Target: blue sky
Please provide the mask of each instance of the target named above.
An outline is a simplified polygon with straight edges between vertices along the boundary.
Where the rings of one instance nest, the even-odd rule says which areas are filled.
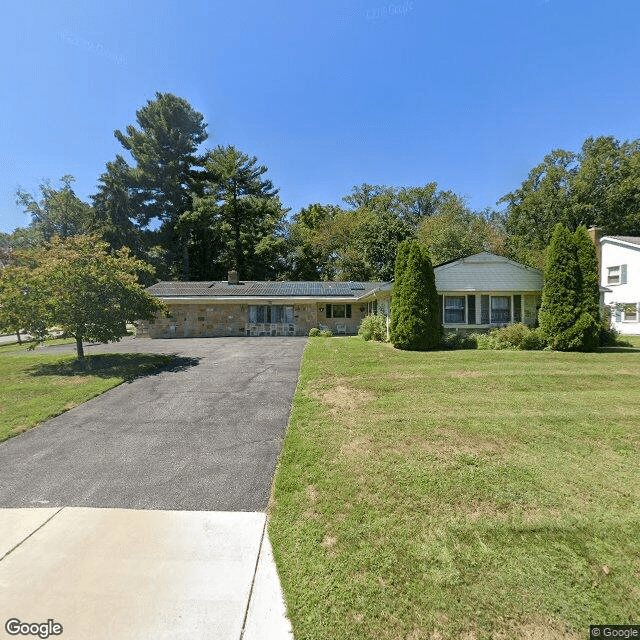
[[[530,170],[553,148],[578,149],[586,136],[611,135],[623,140],[640,137],[638,126],[640,51],[640,4],[635,0],[396,0],[312,1],[130,0],[49,2],[28,0],[4,4],[0,32],[0,230],[9,231],[30,221],[14,201],[18,186],[36,193],[39,181],[74,174],[76,193],[85,200],[93,192],[106,163],[122,151],[112,132],[135,122],[135,112],[159,91],[182,96],[206,117],[209,135],[204,147],[231,143],[265,164],[284,204],[294,212],[311,202],[336,203],[357,184],[422,185],[431,181],[466,196],[475,209],[494,206],[499,198],[520,184]]]

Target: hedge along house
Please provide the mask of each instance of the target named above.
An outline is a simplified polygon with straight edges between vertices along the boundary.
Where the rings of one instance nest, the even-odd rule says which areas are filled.
[[[523,265],[509,259],[486,252],[482,252],[468,257],[452,261],[434,267],[437,292],[440,296],[444,329],[453,330],[481,330],[518,322],[531,326],[536,325],[538,312],[541,302],[543,283],[543,276],[541,271]]]
[[[137,335],[158,338],[238,336],[306,336],[312,327],[326,328],[337,334],[356,334],[362,319],[369,313],[378,311],[388,314],[390,287],[384,283],[362,282],[289,282],[239,281],[236,272],[231,271],[227,281],[199,282],[160,282],[148,288],[148,292],[164,301],[168,305],[170,317],[159,317],[149,322],[139,321]]]

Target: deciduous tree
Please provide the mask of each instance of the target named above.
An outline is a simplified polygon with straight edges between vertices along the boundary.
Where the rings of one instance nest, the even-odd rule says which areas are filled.
[[[640,140],[620,142],[612,136],[585,139],[579,153],[562,150],[554,150],[544,158],[543,162],[532,169],[519,188],[505,195],[499,202],[507,204],[506,217],[506,228],[510,236],[511,248],[516,258],[529,264],[537,251],[538,260],[542,257],[557,223],[561,223],[573,233],[580,225],[601,227],[607,234],[640,235]]]
[[[507,252],[506,235],[499,224],[492,216],[492,212],[477,213],[471,210],[462,198],[451,192],[444,192],[440,199],[438,212],[422,221],[418,231],[418,237],[421,243],[426,246],[435,265],[484,251],[502,255]]]
[[[37,339],[43,339],[46,334],[46,324],[42,315],[42,309],[45,301],[43,296],[44,292],[42,284],[32,272],[31,268],[24,264],[15,264],[17,257],[12,257],[12,263],[0,270],[0,330],[15,333],[18,343],[22,343],[21,331],[27,328],[33,337]]]
[[[20,253],[19,258],[31,263],[29,271],[22,271],[19,286],[38,293],[29,308],[24,328],[41,339],[52,326],[75,338],[79,362],[84,360],[83,340],[105,342],[118,340],[126,334],[126,323],[155,317],[156,313],[166,308],[162,302],[146,293],[138,281],[138,274],[151,271],[150,266],[132,256],[126,247],[113,254],[109,253],[109,245],[95,236],[75,236],[64,241],[55,235],[51,241],[36,251]]]
[[[49,241],[55,234],[63,239],[77,235],[99,233],[101,229],[101,225],[92,207],[78,198],[73,190],[72,185],[75,181],[74,177],[70,175],[64,175],[60,180],[62,188],[54,188],[49,181],[42,182],[39,187],[40,194],[38,198],[21,188],[16,192],[17,204],[21,205],[26,213],[32,217],[28,230],[38,242]]]

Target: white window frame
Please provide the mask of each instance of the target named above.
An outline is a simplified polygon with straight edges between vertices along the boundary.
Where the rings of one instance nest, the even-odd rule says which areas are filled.
[[[624,304],[622,308],[622,322],[633,322],[638,323],[638,303],[630,303],[628,304]],[[635,313],[628,318],[626,310],[629,307],[635,307]]]
[[[468,318],[468,307],[467,302],[466,295],[463,294],[459,295],[446,295],[446,293],[443,297],[443,323],[447,325],[453,324],[460,325],[466,325]],[[449,321],[446,319],[447,313],[447,298],[451,298],[462,299],[463,303],[462,308],[463,316],[461,321]],[[459,311],[460,307],[456,307],[454,310]]]
[[[616,266],[612,266],[607,268],[607,285],[619,285],[621,282],[621,269],[620,264]]]
[[[490,325],[508,324],[512,323],[513,311],[513,293],[508,295],[490,295],[489,313]],[[494,321],[493,316],[494,309],[493,306],[493,300],[496,298],[508,298],[508,318],[506,321],[502,320],[498,321]]]
[[[449,291],[451,292],[440,293],[442,305],[442,319],[443,325],[449,327],[467,325],[473,327],[490,327],[499,325],[510,324],[514,323],[514,298],[517,294],[521,296],[520,308],[521,314],[521,322],[524,322],[525,310],[525,294],[521,293],[511,293],[507,294],[491,293],[479,291],[474,293]],[[464,298],[464,312],[465,310],[464,322],[450,322],[446,321],[446,298]],[[493,321],[493,298],[509,298],[509,317],[507,321]],[[476,321],[473,325],[469,325],[469,311],[468,296],[473,294],[476,298],[475,313]],[[489,322],[482,323],[482,296],[489,296]]]

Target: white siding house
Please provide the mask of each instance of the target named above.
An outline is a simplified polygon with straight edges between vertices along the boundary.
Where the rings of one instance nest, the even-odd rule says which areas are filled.
[[[622,334],[640,334],[640,237],[618,236],[605,236],[599,239],[600,249],[600,284],[604,291],[604,303],[611,312],[611,324]]]
[[[543,288],[543,275],[539,270],[528,267],[503,257],[486,252],[470,256],[434,267],[437,292],[441,295],[442,317],[445,329],[478,329],[495,327],[517,322],[522,322],[530,326],[535,325]]]

